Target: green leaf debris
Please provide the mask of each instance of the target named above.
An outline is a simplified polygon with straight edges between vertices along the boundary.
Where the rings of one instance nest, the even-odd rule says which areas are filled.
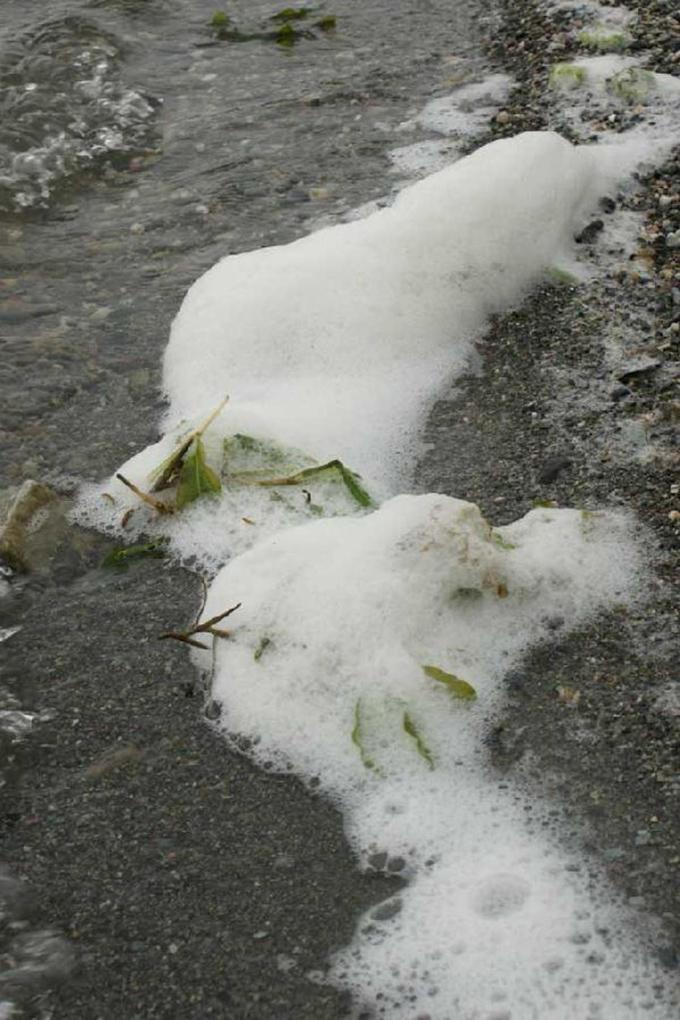
[[[206,463],[204,446],[200,437],[195,437],[182,463],[176,498],[177,509],[181,509],[186,505],[207,494],[218,494],[222,487],[219,477]]]
[[[162,558],[165,554],[165,546],[168,538],[160,537],[146,543],[123,547],[119,547],[112,550],[105,556],[100,565],[104,568],[115,568],[126,570],[131,560],[146,558]]]
[[[422,668],[426,676],[445,686],[450,695],[455,698],[466,701],[474,701],[478,697],[475,688],[466,681],[436,666],[430,665],[424,665]]]
[[[257,484],[264,486],[283,486],[302,485],[311,479],[330,474],[337,474],[357,504],[365,508],[373,507],[375,505],[371,497],[360,483],[359,476],[346,467],[340,460],[335,459],[322,465],[306,468],[286,477],[259,480]]]
[[[429,769],[434,770],[435,766],[434,760],[430,750],[425,742],[412,717],[408,711],[404,711],[402,724],[403,728],[407,735],[413,739],[417,752],[427,762]]]
[[[198,623],[186,631],[172,631],[159,634],[159,640],[172,639],[207,651],[209,646],[194,638],[196,634],[209,634],[214,638],[227,638],[231,637],[231,632],[217,627],[217,624],[240,608],[240,602],[224,612],[212,617],[202,623]]]
[[[352,743],[356,746],[362,762],[366,768],[377,771],[377,767],[372,757],[367,753],[364,742],[361,700],[360,699],[355,703],[354,716],[354,724],[351,735]]]

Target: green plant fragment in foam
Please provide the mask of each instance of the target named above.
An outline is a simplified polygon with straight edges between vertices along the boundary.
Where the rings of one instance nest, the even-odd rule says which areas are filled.
[[[264,652],[271,643],[271,638],[264,636],[260,641],[254,653],[253,657],[256,662],[260,660]]]
[[[655,88],[656,83],[653,73],[640,68],[628,68],[612,76],[607,83],[607,89],[611,95],[628,102],[637,103],[644,101]]]
[[[581,283],[577,277],[565,270],[558,267],[553,266],[547,268],[545,272],[546,279],[556,287],[575,287]]]
[[[418,753],[427,763],[429,768],[433,770],[435,766],[433,757],[409,712],[405,711],[403,715],[403,728],[407,735],[415,742],[415,746]]]
[[[292,448],[284,447],[272,441],[258,439],[248,435],[238,433],[224,439],[223,447],[224,453],[223,475],[233,481],[246,484],[267,479],[274,471],[278,474],[292,474],[313,463],[312,459],[300,451]]]
[[[438,667],[430,665],[424,665],[422,668],[426,676],[445,686],[450,695],[455,698],[466,701],[471,701],[476,700],[477,696],[475,688],[466,681]]]
[[[358,751],[362,762],[366,768],[376,771],[378,770],[374,761],[366,751],[364,744],[362,725],[362,717],[361,702],[359,698],[355,704],[354,715],[354,724],[351,735],[351,739]]]
[[[547,499],[537,499],[532,502],[532,508],[538,508],[553,509],[557,507],[557,503],[555,501]]]
[[[104,568],[114,568],[126,570],[130,560],[146,558],[162,558],[165,554],[163,546],[168,542],[164,536],[144,544],[116,548],[112,550],[105,556],[100,565]]]
[[[506,540],[496,531],[492,531],[491,535],[492,539],[497,546],[502,549],[506,551],[510,551],[515,549],[518,547],[514,544]]]
[[[314,478],[318,478],[329,475],[335,475],[339,477],[356,503],[362,507],[369,508],[375,505],[371,497],[359,482],[359,476],[346,467],[340,460],[335,459],[324,464],[306,468],[286,477],[263,479],[258,480],[257,484],[264,486],[278,486],[301,485]]]
[[[221,482],[215,471],[207,465],[205,458],[205,452],[202,440],[196,436],[183,461],[181,468],[176,498],[176,507],[180,509],[204,495],[221,493]]]
[[[552,68],[549,77],[549,83],[551,87],[565,89],[569,90],[577,88],[585,83],[587,75],[585,69],[572,64],[564,63],[557,63]]]
[[[631,40],[627,33],[621,32],[611,32],[604,26],[597,26],[590,30],[583,30],[579,35],[579,42],[584,46],[590,49],[598,50],[602,52],[619,51],[627,48]]]

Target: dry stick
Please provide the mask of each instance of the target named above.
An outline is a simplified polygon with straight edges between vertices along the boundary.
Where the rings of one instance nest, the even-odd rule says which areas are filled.
[[[115,477],[139,497],[138,498],[161,514],[169,514],[173,513],[173,508],[154,498],[140,489],[118,472]]]
[[[240,608],[241,604],[240,602],[226,611],[211,618],[202,624],[198,624],[186,632],[169,632],[159,635],[159,639],[172,639],[180,641],[202,649],[207,650],[208,646],[194,639],[192,635],[200,633],[210,633],[213,637],[226,638],[231,637],[231,632],[226,630],[220,629],[214,626],[223,619],[227,617]]]
[[[202,435],[213,421],[221,412],[230,398],[227,396],[199,427],[191,432],[180,445],[155,483],[152,488],[152,492],[160,491],[168,485],[172,478],[177,468],[194,440]]]
[[[208,646],[190,637],[188,633],[172,632],[169,632],[159,635],[159,640],[172,639],[179,641],[204,650],[208,650]]]
[[[241,607],[242,603],[238,603],[226,611],[213,617],[198,626],[188,633],[196,633],[210,631],[212,627],[223,619],[227,617]]]

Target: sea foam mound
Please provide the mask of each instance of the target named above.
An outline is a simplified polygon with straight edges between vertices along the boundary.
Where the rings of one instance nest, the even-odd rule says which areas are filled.
[[[489,144],[452,166],[405,189],[392,206],[360,220],[324,229],[289,244],[226,257],[192,285],[174,322],[164,360],[163,384],[169,403],[163,439],[123,464],[121,473],[142,490],[148,490],[155,470],[188,431],[229,393],[229,402],[206,436],[206,456],[216,473],[223,472],[222,444],[236,434],[297,449],[318,463],[338,458],[361,475],[378,500],[395,494],[407,486],[417,452],[418,432],[439,390],[465,369],[474,338],[489,316],[519,300],[549,266],[569,259],[574,232],[597,197],[602,183],[594,149],[573,146],[554,133],[528,133]],[[298,512],[287,515],[251,488],[244,496],[225,484],[221,500],[190,507],[174,520],[148,521],[139,513],[125,530],[128,537],[143,528],[168,535],[175,551],[212,572],[230,557],[285,524],[300,523]],[[115,476],[103,487],[83,491],[78,520],[116,531],[127,510],[140,506],[137,497]],[[257,525],[243,530],[243,517]]]
[[[504,528],[492,529],[474,505],[441,495],[399,496],[369,516],[322,521],[277,535],[227,565],[214,580],[204,612],[206,620],[241,600],[230,640],[216,643],[214,658],[198,653],[199,664],[213,669],[213,696],[222,703],[224,729],[247,739],[255,759],[318,781],[344,812],[348,835],[359,855],[379,852],[405,860],[412,881],[403,894],[362,920],[354,943],[336,957],[331,978],[388,1017],[583,1017],[634,1018],[646,1002],[656,1017],[667,1016],[669,1001],[654,969],[621,933],[626,919],[609,904],[604,891],[560,849],[554,832],[527,824],[523,801],[497,786],[485,768],[484,732],[500,696],[502,675],[559,620],[567,631],[611,603],[626,603],[638,586],[639,556],[627,522],[611,515],[542,508]]]
[[[442,381],[464,367],[471,337],[489,315],[517,300],[546,267],[568,252],[575,226],[597,190],[592,153],[550,133],[528,133],[487,145],[464,160],[402,191],[393,205],[361,220],[324,229],[290,244],[227,257],[202,276],[189,291],[174,322],[164,361],[164,387],[170,403],[168,424],[201,415],[228,392],[232,398],[223,418],[224,426],[294,444],[321,458],[338,456],[378,479],[401,474],[395,465]]]

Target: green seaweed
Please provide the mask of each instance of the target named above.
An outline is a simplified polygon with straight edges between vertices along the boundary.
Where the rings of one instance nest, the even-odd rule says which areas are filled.
[[[337,25],[337,18],[333,15],[326,15],[315,23],[314,27],[324,32],[329,32],[334,31]]]
[[[180,509],[204,495],[220,493],[222,487],[218,475],[206,464],[204,447],[201,438],[197,436],[193,439],[189,452],[184,457],[180,472],[176,500],[176,507]]]
[[[127,570],[131,560],[146,558],[161,558],[166,554],[163,547],[168,541],[166,537],[161,537],[142,544],[138,544],[125,547],[118,547],[110,551],[101,562],[100,567],[105,568],[115,568],[121,570]]]
[[[270,638],[264,635],[261,639],[253,655],[254,661],[258,662],[261,658],[264,652],[272,643]]]
[[[506,551],[510,551],[517,548],[516,544],[507,541],[496,531],[492,530],[491,535],[492,541],[500,548]]]
[[[270,440],[258,439],[245,434],[237,433],[224,439],[223,444],[224,459],[223,466],[223,475],[234,482],[247,484],[267,479],[273,472],[291,474],[313,464],[313,460],[297,449],[282,446]]]
[[[581,529],[583,536],[587,539],[593,536],[593,534],[597,526],[597,522],[605,516],[602,512],[585,510],[581,510]]]
[[[306,468],[286,477],[259,480],[257,484],[264,486],[277,486],[300,485],[313,478],[318,478],[325,474],[337,474],[340,478],[352,497],[361,507],[368,508],[375,505],[371,497],[359,482],[359,476],[346,467],[340,460],[335,459],[324,464]]]
[[[430,769],[434,771],[435,765],[434,760],[431,752],[425,742],[409,712],[406,710],[403,714],[402,726],[407,735],[414,740],[417,752],[427,763]]]
[[[466,681],[438,667],[431,665],[423,665],[422,670],[428,677],[445,686],[450,695],[455,698],[466,701],[474,701],[478,697],[475,688]]]
[[[587,75],[585,69],[573,64],[565,63],[558,63],[552,66],[549,77],[549,83],[552,88],[557,88],[571,90],[578,88],[585,83]]]
[[[286,22],[279,28],[276,34],[276,43],[281,46],[286,47],[293,47],[299,35],[290,23]]]
[[[183,462],[193,442],[201,438],[205,432],[223,409],[228,401],[228,396],[215,408],[204,422],[197,428],[182,436],[178,444],[172,452],[149,476],[153,484],[150,492],[159,492],[173,484],[181,474]]]
[[[594,25],[591,30],[586,29],[580,32],[578,37],[580,44],[589,49],[597,50],[601,52],[620,51],[627,48],[631,40],[627,33],[620,31],[612,31],[605,25]]]
[[[557,503],[553,500],[547,499],[536,499],[532,501],[532,508],[540,508],[553,509],[557,507]]]
[[[557,287],[573,287],[578,286],[580,282],[578,278],[564,269],[554,266],[546,268],[545,275],[551,284]]]
[[[270,20],[280,22],[287,23],[294,20],[305,20],[310,12],[309,8],[303,7],[287,7],[273,15],[272,15]]]
[[[351,739],[358,751],[362,762],[366,768],[374,771],[378,771],[375,762],[367,752],[364,745],[361,712],[361,701],[359,698],[355,704],[354,713],[354,723],[351,735]]]
[[[231,22],[230,18],[223,10],[215,10],[211,18],[210,22],[211,28],[219,29],[227,27]]]
[[[652,72],[638,68],[631,67],[615,74],[607,81],[607,89],[613,96],[630,103],[639,103],[646,99],[651,91],[655,89],[655,78]]]

